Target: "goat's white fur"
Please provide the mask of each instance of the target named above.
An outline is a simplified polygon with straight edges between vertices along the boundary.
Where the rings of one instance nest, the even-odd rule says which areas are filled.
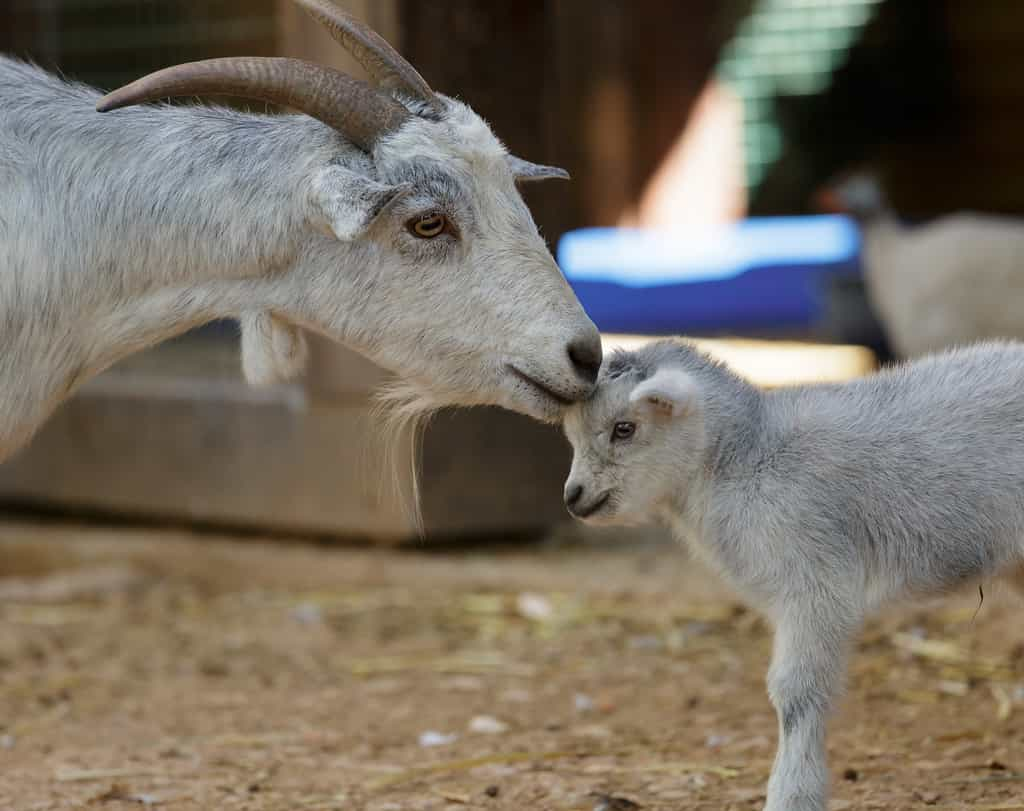
[[[84,381],[127,355],[216,318],[242,318],[244,371],[253,382],[270,382],[301,370],[306,348],[298,328],[308,328],[348,345],[398,374],[420,404],[497,404],[549,420],[559,413],[559,398],[579,399],[592,389],[566,351],[575,342],[599,357],[599,337],[551,257],[516,187],[511,158],[483,121],[468,107],[442,95],[443,115],[413,115],[400,129],[381,138],[368,156],[325,125],[306,116],[264,116],[205,106],[132,108],[101,115],[94,110],[99,93],[0,56],[0,395],[0,460],[24,443],[62,400]],[[452,222],[451,230],[431,241],[414,238],[406,223],[438,211]]]
[[[568,409],[564,427],[575,453],[565,495],[571,511],[591,522],[608,524],[662,521],[713,565],[775,628],[774,650],[767,691],[778,713],[780,742],[767,793],[766,811],[824,811],[827,802],[826,719],[842,688],[850,644],[864,617],[892,599],[941,593],[995,575],[1015,575],[1024,587],[1024,344],[991,343],[929,357],[849,383],[760,390],[686,344],[664,341],[607,359],[593,399]],[[612,427],[623,421],[635,423],[633,435],[617,439]],[[649,405],[652,393],[661,406],[653,412]]]
[[[307,341],[301,329],[266,312],[248,312],[241,315],[241,351],[243,372],[246,379],[253,385],[267,385],[296,378],[305,370],[308,354]]]
[[[914,357],[957,345],[993,338],[1024,338],[1024,219],[958,212],[923,225],[904,225],[889,215],[863,223],[863,258],[866,289],[894,351],[901,357]]]
[[[906,359],[987,339],[1010,338],[1024,339],[1024,219],[966,212],[945,215],[925,224],[904,224],[892,209],[877,178],[872,173],[856,173],[835,184],[831,190],[840,206],[861,221],[863,243],[862,258],[866,292],[895,354]]]

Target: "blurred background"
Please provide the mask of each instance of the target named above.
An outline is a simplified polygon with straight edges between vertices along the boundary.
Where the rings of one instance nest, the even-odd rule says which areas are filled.
[[[850,377],[895,358],[986,336],[1024,334],[1019,246],[1024,85],[1024,8],[1009,0],[635,0],[454,0],[432,4],[394,0],[349,0],[343,4],[394,42],[435,88],[469,102],[518,155],[568,168],[574,181],[524,189],[539,225],[610,347],[669,333],[711,339],[706,345],[764,384]],[[407,470],[387,467],[371,414],[373,392],[384,373],[343,349],[317,341],[310,373],[301,384],[254,392],[240,382],[235,324],[216,324],[123,364],[89,387],[56,417],[28,451],[0,469],[0,499],[13,508],[288,531],[341,538],[403,540],[413,537]],[[359,72],[358,67],[288,0],[7,0],[0,9],[0,49],[107,89],[166,65],[211,56],[288,54]],[[564,520],[560,492],[569,454],[557,431],[509,414],[488,410],[441,415],[424,436],[423,511],[429,539],[537,534]]]

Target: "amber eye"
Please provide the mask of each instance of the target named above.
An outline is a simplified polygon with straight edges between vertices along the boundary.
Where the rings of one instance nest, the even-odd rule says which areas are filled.
[[[634,435],[636,427],[634,423],[630,422],[616,422],[613,428],[612,435],[613,441],[618,440],[626,440],[630,438]]]
[[[440,235],[446,230],[447,224],[447,220],[445,216],[438,214],[433,214],[413,220],[410,224],[410,229],[415,236],[424,239],[431,239]]]

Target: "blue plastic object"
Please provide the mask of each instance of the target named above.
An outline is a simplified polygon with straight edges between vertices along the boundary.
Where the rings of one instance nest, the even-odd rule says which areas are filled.
[[[565,234],[558,246],[558,261],[587,312],[602,331],[644,334],[768,334],[813,332],[827,316],[830,284],[838,278],[860,275],[861,234],[853,221],[841,215],[751,219],[718,228],[664,232],[609,228],[580,230]]]

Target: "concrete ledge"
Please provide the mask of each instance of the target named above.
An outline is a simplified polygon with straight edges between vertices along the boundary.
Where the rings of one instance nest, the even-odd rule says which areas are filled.
[[[407,434],[393,440],[397,470],[384,470],[385,445],[373,422],[370,403],[309,398],[300,386],[253,390],[240,381],[175,378],[168,380],[127,373],[102,377],[61,409],[28,448],[0,468],[0,502],[131,516],[330,535],[387,542],[416,538],[410,479],[411,439]],[[424,525],[428,538],[539,532],[565,517],[559,493],[569,462],[568,447],[555,429],[494,409],[439,414],[423,437],[421,492]]]

